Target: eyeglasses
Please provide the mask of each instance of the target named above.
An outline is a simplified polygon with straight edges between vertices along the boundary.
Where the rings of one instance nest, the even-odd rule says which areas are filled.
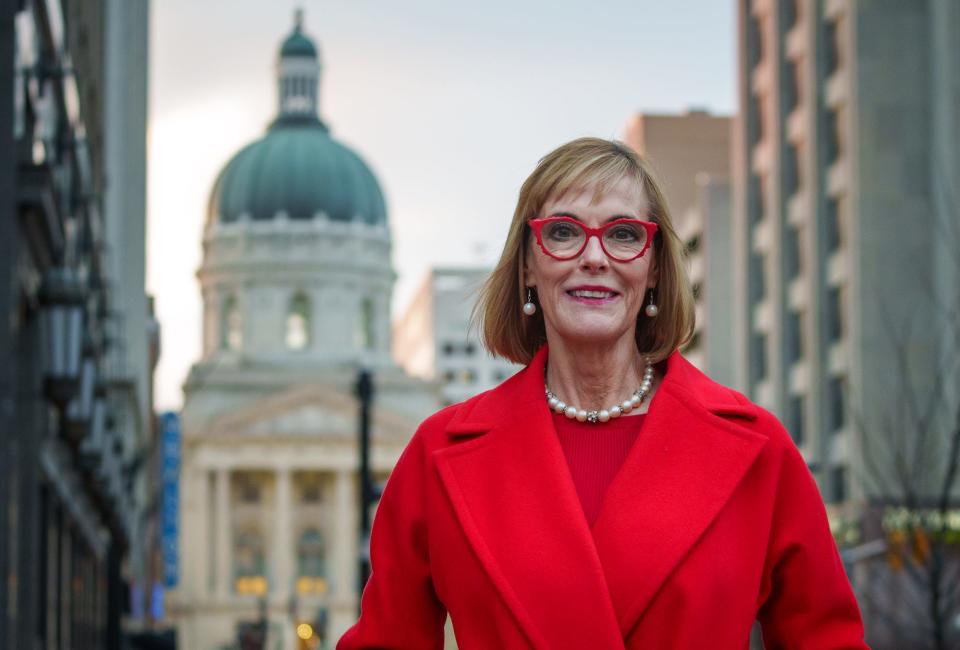
[[[612,221],[598,228],[591,228],[572,218],[564,216],[551,216],[545,218],[531,219],[528,224],[535,234],[537,242],[545,254],[559,260],[568,260],[579,256],[584,250],[590,237],[596,236],[605,254],[612,259],[619,262],[628,262],[644,256],[658,228],[657,224],[637,219],[623,218]]]

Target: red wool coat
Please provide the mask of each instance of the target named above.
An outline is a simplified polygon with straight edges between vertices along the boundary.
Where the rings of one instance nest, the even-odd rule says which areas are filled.
[[[445,614],[449,611],[460,650],[523,649],[746,649],[753,621],[760,620],[767,649],[866,649],[859,610],[830,533],[823,503],[802,457],[779,422],[738,393],[714,383],[676,352],[668,359],[667,372],[652,401],[641,433],[608,490],[595,526],[588,527],[544,398],[545,347],[527,368],[494,389],[427,418],[406,447],[385,488],[371,534],[372,575],[362,595],[360,620],[338,641],[337,649],[442,649]]]

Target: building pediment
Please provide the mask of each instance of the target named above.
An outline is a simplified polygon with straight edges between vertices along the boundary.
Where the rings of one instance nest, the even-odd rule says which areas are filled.
[[[355,438],[359,425],[357,397],[334,384],[323,382],[311,382],[289,386],[251,401],[240,408],[233,409],[215,418],[204,437],[255,438]],[[390,438],[410,438],[417,424],[404,415],[375,404],[371,419],[372,435]]]

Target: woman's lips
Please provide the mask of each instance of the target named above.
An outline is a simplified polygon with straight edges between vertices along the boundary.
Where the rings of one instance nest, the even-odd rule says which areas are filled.
[[[565,293],[574,300],[583,304],[598,305],[609,303],[615,300],[619,295],[618,293],[608,289],[572,289]]]

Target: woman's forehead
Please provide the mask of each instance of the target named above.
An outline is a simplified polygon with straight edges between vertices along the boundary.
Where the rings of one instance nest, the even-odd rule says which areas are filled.
[[[556,208],[562,206],[575,206],[586,207],[610,204],[645,211],[649,205],[641,184],[629,177],[622,177],[616,181],[605,183],[593,180],[572,186],[561,193],[549,196],[544,204],[544,208]]]

